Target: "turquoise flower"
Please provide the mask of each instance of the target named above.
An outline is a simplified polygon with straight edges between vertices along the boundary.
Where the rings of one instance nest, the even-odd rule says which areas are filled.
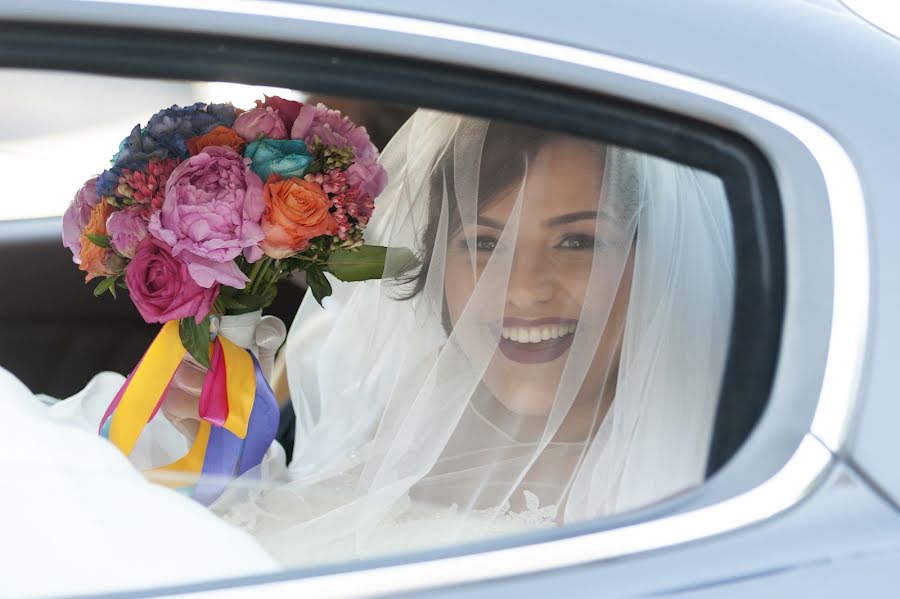
[[[289,140],[261,139],[250,143],[246,148],[244,156],[251,159],[251,168],[263,181],[267,181],[272,174],[277,175],[282,178],[297,177],[303,177],[306,173],[314,160],[308,151],[305,143],[300,140]]]

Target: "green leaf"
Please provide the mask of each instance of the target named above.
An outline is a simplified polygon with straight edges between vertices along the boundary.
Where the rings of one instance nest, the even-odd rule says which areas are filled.
[[[384,270],[387,248],[381,246],[365,245],[356,250],[333,251],[329,256],[326,263],[326,268],[338,279],[344,281],[361,281],[382,278]]]
[[[226,314],[235,314],[242,310],[247,310],[248,306],[243,303],[241,299],[232,297],[228,298],[224,298],[220,296],[220,303]]]
[[[309,288],[317,302],[321,305],[324,298],[330,296],[332,293],[331,285],[320,266],[314,264],[307,267],[306,272],[306,281]]]
[[[117,276],[112,276],[106,278],[97,285],[93,291],[94,295],[98,297],[104,293],[109,290],[115,298],[114,286],[117,279]]]
[[[109,248],[111,247],[108,235],[92,234],[85,234],[85,237],[89,240],[94,244],[102,248]]]
[[[410,273],[413,270],[421,266],[421,262],[413,252],[407,248],[389,248],[384,269],[384,277],[396,277]]]
[[[228,314],[237,314],[251,312],[258,310],[264,306],[265,300],[264,296],[254,295],[241,295],[241,296],[230,298],[224,302],[225,307]]]
[[[180,320],[179,325],[179,331],[182,344],[187,351],[198,363],[207,368],[210,367],[209,347],[210,339],[210,319],[208,315],[198,326],[194,318],[190,317]]]

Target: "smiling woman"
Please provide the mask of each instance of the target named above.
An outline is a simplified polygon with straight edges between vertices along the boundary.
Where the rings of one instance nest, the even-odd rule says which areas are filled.
[[[286,474],[288,482],[257,493],[233,493],[212,507],[227,520],[247,529],[282,563],[296,565],[404,551],[584,520],[645,506],[703,481],[731,314],[734,260],[728,207],[722,183],[712,175],[634,151],[516,125],[419,110],[389,144],[381,158],[390,180],[367,232],[367,242],[416,249],[422,264],[413,272],[390,273],[391,253],[385,279],[337,289],[323,308],[308,298],[301,307],[286,346],[286,365],[298,426],[294,456]]]

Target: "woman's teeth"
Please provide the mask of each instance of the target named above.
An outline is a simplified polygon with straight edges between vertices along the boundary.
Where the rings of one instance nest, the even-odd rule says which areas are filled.
[[[505,339],[521,343],[536,343],[565,336],[574,332],[576,328],[575,324],[569,325],[557,325],[530,327],[503,327],[501,331],[501,336]]]

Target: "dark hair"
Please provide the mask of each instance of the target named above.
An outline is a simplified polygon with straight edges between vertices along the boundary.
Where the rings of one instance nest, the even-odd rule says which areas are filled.
[[[527,162],[532,160],[543,146],[561,136],[555,133],[520,125],[495,121],[490,121],[483,142],[479,170],[477,206],[479,212],[493,201],[499,198],[502,192],[518,184],[524,176]],[[454,149],[461,131],[465,131],[466,127],[459,127],[432,171],[428,184],[429,203],[427,225],[421,240],[419,266],[414,272],[403,279],[402,284],[412,284],[412,289],[400,299],[412,299],[423,290],[434,250],[443,205],[444,191],[446,187],[448,216],[447,225],[448,239],[456,234],[462,225],[455,185],[455,174]]]

